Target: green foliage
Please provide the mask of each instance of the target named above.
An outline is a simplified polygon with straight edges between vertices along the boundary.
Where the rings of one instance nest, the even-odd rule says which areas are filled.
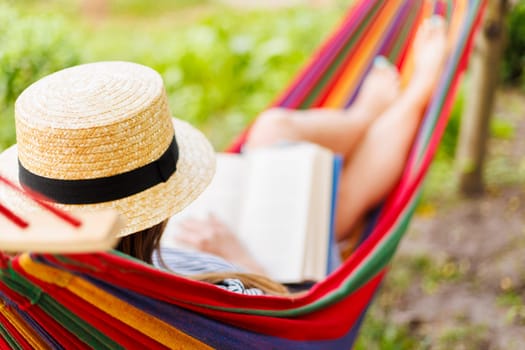
[[[307,59],[338,18],[336,11],[303,9],[299,8],[267,12],[241,12],[211,5],[205,17],[187,22],[185,10],[166,14],[158,21],[143,21],[122,17],[95,27],[87,25],[73,15],[71,21],[55,16],[25,16],[11,7],[3,6],[0,17],[0,41],[4,41],[0,47],[0,97],[4,115],[15,99],[26,86],[46,74],[77,63],[104,60],[128,60],[148,65],[160,72],[164,79],[172,113],[193,123],[204,131],[218,148],[222,148],[262,110],[266,107]],[[113,1],[112,6],[123,5],[121,12],[134,15],[140,2]],[[0,147],[13,143],[12,128],[7,121],[3,121],[6,131],[1,134]],[[189,1],[176,7],[189,6]],[[24,4],[32,4],[30,0],[24,0]]]
[[[321,38],[310,33],[326,32],[325,28],[319,28],[319,22],[314,19],[316,15],[311,12],[297,12],[291,11],[272,18],[272,24],[268,25],[268,14],[252,14],[248,19],[241,15],[223,15],[212,17],[187,31],[183,34],[180,54],[173,57],[166,76],[167,89],[171,96],[173,109],[176,114],[187,113],[199,126],[207,122],[207,134],[218,143],[222,143],[220,136],[230,139],[232,135],[225,135],[225,131],[220,125],[228,124],[234,126],[235,133],[259,112],[267,106],[309,56]]]
[[[388,350],[403,350],[423,348],[416,337],[411,335],[407,327],[396,325],[389,321],[385,318],[375,315],[376,313],[371,310],[364,323],[354,348],[357,350],[371,350],[375,349]]]
[[[187,7],[203,5],[209,2],[209,0],[157,0],[153,1],[135,0],[114,0],[110,2],[110,9],[112,13],[127,14],[137,16],[149,16],[158,15],[167,11],[179,10],[179,9]]]
[[[514,323],[524,325],[525,323],[525,302],[523,297],[518,293],[514,291],[507,291],[499,296],[497,299],[497,304],[506,310],[505,315],[505,319],[508,324],[512,324]]]
[[[452,109],[449,121],[446,129],[441,141],[433,162],[427,176],[423,190],[423,194],[422,203],[427,203],[428,200],[433,200],[445,193],[452,194],[456,189],[454,170],[454,162],[463,109],[465,96],[463,87],[459,91]]]
[[[471,324],[469,325],[452,327],[445,332],[439,339],[438,344],[435,348],[439,350],[452,349],[478,349],[487,348],[487,342],[490,336],[486,325],[480,324]]]
[[[513,138],[516,130],[514,125],[510,122],[506,120],[500,118],[494,117],[491,121],[490,128],[491,136],[496,137],[494,138],[509,140]]]
[[[500,306],[506,307],[513,306],[525,306],[525,303],[523,299],[520,294],[516,292],[511,290],[504,293],[498,296],[497,300],[497,304]]]
[[[202,129],[218,148],[222,148],[261,111],[270,104],[272,100],[286,85],[291,78],[308,58],[321,39],[335,23],[336,13],[327,11],[314,11],[306,9],[295,9],[266,12],[242,12],[217,8],[216,12],[184,27],[167,26],[163,23],[149,27],[132,28],[115,26],[87,34],[84,59],[90,61],[113,59],[129,60],[145,64],[157,70],[163,76],[173,114],[189,121]]]
[[[40,77],[62,68],[76,64],[79,59],[78,50],[74,44],[69,29],[62,19],[55,17],[42,16],[28,17],[22,16],[14,9],[5,5],[0,5],[0,126],[1,130],[0,137],[0,149],[5,147],[14,142],[14,137],[12,109],[12,105],[17,96],[31,83]]]
[[[525,66],[525,0],[519,0],[509,13],[507,18],[508,38],[507,44],[503,54],[502,69],[502,77],[504,82],[516,85],[520,85],[525,89],[525,75],[522,73]]]
[[[458,93],[454,104],[451,113],[449,121],[447,127],[440,144],[437,156],[438,159],[449,160],[454,159],[457,143],[461,121],[461,116],[463,112],[464,100],[464,94],[463,89],[460,89]]]

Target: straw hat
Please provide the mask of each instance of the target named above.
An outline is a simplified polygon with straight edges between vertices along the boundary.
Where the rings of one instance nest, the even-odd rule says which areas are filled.
[[[0,172],[13,181],[43,194],[65,209],[89,209],[114,208],[124,215],[127,225],[119,235],[124,236],[150,227],[177,213],[194,200],[205,188],[213,176],[215,164],[214,151],[205,137],[187,123],[171,117],[162,80],[159,74],[148,67],[128,62],[100,62],[68,68],[45,77],[27,88],[16,101],[15,112],[17,144],[0,154]],[[0,202],[19,212],[37,211],[42,209],[0,185]]]

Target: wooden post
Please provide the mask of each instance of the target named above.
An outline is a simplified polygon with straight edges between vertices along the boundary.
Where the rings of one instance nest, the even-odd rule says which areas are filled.
[[[492,112],[495,93],[499,77],[500,60],[503,48],[504,26],[504,16],[507,10],[508,0],[489,0],[487,6],[481,30],[476,39],[474,49],[470,63],[470,79],[460,129],[456,158],[456,163],[459,174],[459,189],[462,194],[470,197],[480,195],[484,192],[483,173],[483,167],[486,153],[489,130],[490,119]]]

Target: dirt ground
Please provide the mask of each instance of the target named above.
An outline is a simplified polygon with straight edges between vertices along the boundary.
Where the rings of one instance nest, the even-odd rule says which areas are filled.
[[[390,285],[407,283],[406,289],[397,295],[385,295],[390,301],[383,300],[383,304],[391,306],[388,316],[395,323],[406,326],[432,349],[525,349],[525,185],[523,178],[525,167],[525,96],[507,91],[498,96],[495,116],[512,126],[515,134],[507,140],[491,140],[487,179],[487,192],[483,197],[469,200],[457,198],[444,198],[436,203],[433,215],[419,215],[414,219],[395,260],[386,289]]]

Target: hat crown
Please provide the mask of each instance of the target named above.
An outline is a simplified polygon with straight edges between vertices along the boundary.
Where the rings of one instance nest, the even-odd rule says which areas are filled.
[[[38,81],[25,90],[18,99],[15,106],[15,113],[19,160],[26,169],[38,175],[55,179],[89,179],[111,176],[141,167],[160,157],[169,145],[174,133],[162,79],[158,73],[148,67],[128,62],[98,62],[65,69],[48,76]]]

